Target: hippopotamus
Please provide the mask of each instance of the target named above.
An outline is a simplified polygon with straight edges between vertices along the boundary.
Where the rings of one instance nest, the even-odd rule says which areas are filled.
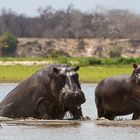
[[[85,96],[81,88],[81,86],[79,82],[79,76],[77,72],[79,70],[79,66],[73,67],[68,66],[70,65],[58,64],[51,64],[38,71],[28,78],[24,80],[20,83],[1,101],[0,105],[1,107],[0,112],[0,116],[8,117],[13,118],[24,118],[31,117],[39,119],[63,119],[65,115],[65,114],[68,110],[73,117],[73,119],[79,119],[84,116],[82,114],[81,104],[82,104],[86,101]]]
[[[136,65],[138,64],[133,64],[133,71],[131,75],[119,75],[110,77],[103,80],[96,86],[95,93],[95,101],[97,109],[97,114],[99,118],[103,117],[110,120],[115,120],[113,119],[117,116],[132,114],[133,114],[132,118],[133,120],[138,119],[139,119],[140,113],[140,67]]]

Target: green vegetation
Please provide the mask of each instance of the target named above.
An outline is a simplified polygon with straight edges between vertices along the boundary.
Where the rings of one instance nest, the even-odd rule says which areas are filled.
[[[34,65],[32,66],[28,66],[16,65],[14,66],[0,66],[0,80],[1,84],[3,82],[19,82],[24,79],[28,77],[38,70],[39,68],[40,70],[41,66]]]
[[[89,82],[87,83],[95,82],[93,83],[97,82],[106,77],[119,74],[130,74],[132,70],[132,69],[131,65],[120,65],[119,67],[114,65],[111,65],[107,66],[93,66],[81,67],[79,71],[80,79],[81,82]],[[30,76],[35,72],[45,66],[34,65],[30,66],[14,65],[16,66],[0,66],[0,82],[19,82],[24,79],[25,79]]]
[[[111,76],[121,74],[131,74],[132,70],[133,70],[131,65],[120,65],[119,67],[115,65],[111,65],[107,66],[95,66],[81,67],[79,71],[80,77],[80,81],[85,82],[92,83],[90,82],[96,83],[105,78]]]
[[[4,58],[0,58],[0,61],[6,62],[7,61],[48,61],[52,63],[55,63],[70,64],[71,66],[80,65],[80,68],[81,67],[79,71],[80,79],[81,82],[89,82],[87,83],[94,82],[98,82],[102,79],[106,77],[107,77],[119,74],[130,74],[132,71],[133,70],[132,65],[134,63],[140,64],[140,58],[135,59],[133,58],[125,59],[127,58],[106,58],[102,59],[90,57],[73,58],[65,57],[59,57],[51,58],[53,57],[45,58],[12,58],[6,57]],[[25,79],[31,75],[35,72],[45,66],[43,65],[36,65],[36,63],[33,64],[35,65],[28,66],[18,65],[0,66],[0,82],[19,82],[24,79]]]
[[[79,64],[77,65],[84,66],[105,65],[126,65],[135,63],[140,64],[140,58],[121,58],[123,57],[115,58],[102,58],[86,57],[79,57],[75,58],[71,57],[66,57],[62,56],[64,57],[56,56],[58,57],[46,57],[48,58],[38,57],[29,58],[19,57],[0,57],[0,61],[4,61],[2,62],[9,61],[51,61],[53,63],[58,63],[74,65]]]
[[[122,44],[114,43],[116,44],[112,44],[110,47],[110,52],[109,53],[111,58],[113,58],[120,57],[122,53],[123,47],[123,45]]]
[[[0,36],[0,55],[3,56],[15,56],[16,54],[16,46],[17,42],[16,37],[14,37],[11,33],[7,32],[3,34]]]

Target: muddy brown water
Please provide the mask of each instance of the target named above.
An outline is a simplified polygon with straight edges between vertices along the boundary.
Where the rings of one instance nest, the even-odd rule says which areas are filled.
[[[92,119],[89,121],[80,121],[80,123],[69,125],[70,124],[60,125],[37,125],[39,124],[33,125],[12,124],[3,124],[2,122],[2,128],[0,128],[0,140],[139,140],[140,138],[140,126],[136,127],[133,125],[117,125],[117,127],[114,125],[97,125],[96,120],[95,122],[96,116],[96,109],[94,101],[94,92],[96,85],[92,84],[82,84],[82,88],[85,93],[86,99],[87,99],[86,103],[82,105],[83,111],[84,116],[88,116]],[[0,100],[2,100],[10,90],[11,90],[17,85],[15,84],[0,84]],[[119,117],[119,119],[128,120],[130,120],[131,116],[131,115],[123,117]]]

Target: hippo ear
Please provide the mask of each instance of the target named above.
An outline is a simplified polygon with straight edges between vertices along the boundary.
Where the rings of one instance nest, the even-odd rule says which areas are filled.
[[[80,67],[79,65],[75,67],[74,66],[74,71],[78,71]]]
[[[58,68],[54,67],[53,70],[53,72],[58,73],[60,70]]]
[[[138,67],[137,64],[133,64],[133,68],[136,69]]]

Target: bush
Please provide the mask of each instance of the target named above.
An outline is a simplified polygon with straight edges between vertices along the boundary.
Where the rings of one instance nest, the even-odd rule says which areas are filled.
[[[114,58],[121,57],[122,49],[123,47],[118,44],[113,44],[110,46],[110,50],[109,54],[111,58]]]
[[[96,58],[92,57],[82,57],[78,59],[79,65],[82,66],[96,65],[101,65],[102,63],[101,59]]]
[[[82,66],[97,65],[123,65],[134,64],[135,63],[140,64],[140,58],[121,58],[123,57],[115,58],[105,58],[103,59],[91,57],[86,57],[88,58],[82,57],[84,58],[79,58],[79,65]]]
[[[89,65],[101,65],[102,63],[101,59],[97,59],[97,58],[90,57],[88,60],[89,61]]]
[[[102,64],[105,65],[116,65],[117,63],[117,58],[104,58],[106,59],[102,59]]]
[[[136,59],[132,58],[126,59],[128,58],[118,58],[118,64],[130,64],[137,63]]]
[[[140,58],[126,58],[120,57],[118,58],[107,58],[102,60],[102,64],[105,65],[119,65],[122,64],[120,65],[126,64],[124,65],[128,64],[132,64],[136,63],[139,64],[140,62]]]
[[[73,65],[87,66],[98,65],[125,65],[132,64],[137,63],[135,64],[140,64],[140,58],[125,58],[121,57],[117,58],[102,58],[86,57],[73,58],[67,57],[59,57],[58,56],[57,61],[56,58],[54,59],[59,63]]]
[[[11,33],[7,32],[3,34],[0,36],[0,55],[3,56],[15,56],[16,54],[16,48],[17,40],[16,39]]]
[[[58,63],[65,64],[70,64],[69,61],[68,57],[66,57],[62,56],[64,57],[59,57],[57,58],[58,62]]]
[[[80,66],[88,66],[89,64],[88,58],[86,58],[82,57],[84,58],[79,58],[78,61]]]

